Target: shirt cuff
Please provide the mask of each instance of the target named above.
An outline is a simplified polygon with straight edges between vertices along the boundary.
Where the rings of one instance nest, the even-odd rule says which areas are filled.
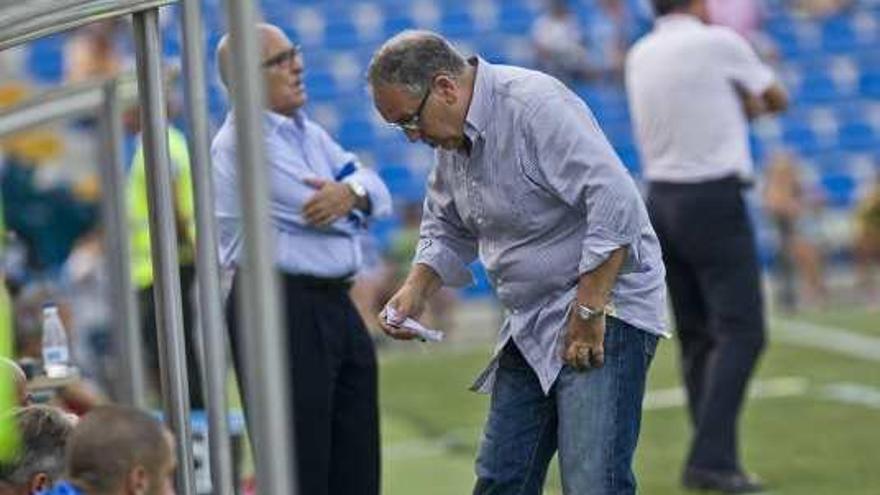
[[[413,264],[424,264],[432,268],[440,277],[446,286],[455,287],[464,287],[474,284],[473,275],[458,255],[451,249],[434,239],[423,239],[419,242]]]
[[[392,209],[392,200],[389,192],[387,188],[378,176],[373,171],[363,168],[359,168],[356,172],[342,180],[344,181],[353,180],[362,185],[367,192],[370,203],[369,217],[377,218],[386,216],[390,214]]]
[[[637,271],[641,265],[640,240],[640,235],[630,239],[614,235],[601,229],[596,232],[591,232],[584,241],[582,255],[579,265],[579,274],[584,274],[593,271],[605,262],[613,252],[622,247],[626,247],[628,251],[618,274],[624,274]]]

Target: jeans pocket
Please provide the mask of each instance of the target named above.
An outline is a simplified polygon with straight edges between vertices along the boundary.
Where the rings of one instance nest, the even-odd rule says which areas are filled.
[[[644,363],[646,368],[650,365],[656,353],[656,351],[659,341],[659,336],[650,333],[644,332],[644,356],[645,360]]]

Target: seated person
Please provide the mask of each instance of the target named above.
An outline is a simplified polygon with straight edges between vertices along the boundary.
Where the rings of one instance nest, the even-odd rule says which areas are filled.
[[[66,464],[67,480],[58,483],[47,495],[174,495],[172,478],[176,465],[171,434],[162,424],[148,413],[134,408],[121,406],[105,406],[97,408],[82,418],[68,441]]]
[[[18,453],[12,460],[0,463],[0,495],[31,495],[40,494],[49,489],[63,473],[65,448],[68,438],[74,427],[74,422],[71,416],[54,407],[37,405],[18,409],[12,413],[18,426],[21,442]]]

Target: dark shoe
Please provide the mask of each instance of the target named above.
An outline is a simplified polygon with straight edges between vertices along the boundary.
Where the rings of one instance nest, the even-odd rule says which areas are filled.
[[[717,471],[691,468],[687,468],[684,473],[682,481],[683,486],[689,490],[701,490],[714,491],[729,494],[736,494],[759,493],[765,490],[764,485],[756,478],[747,474],[740,472]]]

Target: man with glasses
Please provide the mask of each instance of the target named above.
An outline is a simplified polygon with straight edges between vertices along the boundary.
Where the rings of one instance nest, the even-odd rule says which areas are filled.
[[[283,289],[282,307],[286,310],[289,376],[293,389],[294,430],[298,457],[299,493],[312,495],[351,494],[377,495],[379,491],[379,448],[376,359],[373,343],[347,292],[362,260],[359,238],[367,219],[390,213],[390,193],[376,173],[361,166],[356,157],[343,149],[302,110],[307,98],[303,82],[303,56],[278,27],[262,24],[257,26],[261,43],[267,102],[262,121],[266,152],[264,164],[241,164],[268,167],[270,182],[270,209],[275,261]],[[212,150],[216,196],[215,212],[219,230],[220,258],[224,266],[234,268],[240,260],[242,241],[241,213],[237,195],[236,138],[234,114],[230,113],[214,140]],[[234,294],[228,300],[227,315],[236,366],[241,375],[242,349],[239,341]],[[227,87],[237,70],[231,65],[228,38],[222,38],[217,53],[221,76]],[[231,292],[238,291],[237,275]]]
[[[399,127],[411,141],[421,140],[436,149],[436,166],[428,185],[419,242],[412,269],[399,291],[391,298],[381,319],[385,333],[404,340],[415,336],[399,326],[405,317],[419,318],[427,300],[443,285],[462,286],[472,281],[467,265],[479,257],[506,312],[493,359],[473,387],[493,395],[477,461],[475,495],[541,494],[549,461],[558,449],[564,494],[635,494],[635,479],[631,466],[638,435],[646,374],[660,335],[664,335],[665,288],[660,248],[637,188],[583,102],[556,79],[538,72],[489,63],[478,57],[465,59],[443,37],[427,31],[406,31],[386,42],[373,57],[368,74],[376,107],[385,120]]]

